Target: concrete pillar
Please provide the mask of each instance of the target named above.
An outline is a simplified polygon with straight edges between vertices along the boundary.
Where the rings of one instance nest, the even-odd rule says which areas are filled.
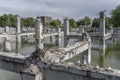
[[[82,29],[82,33],[86,32],[85,31],[83,26]]]
[[[4,27],[4,32],[9,32],[9,27],[7,26]]]
[[[3,51],[8,52],[11,50],[11,45],[10,41],[8,37],[4,38]]]
[[[16,33],[21,33],[21,29],[20,22],[21,20],[20,16],[16,15]]]
[[[99,56],[98,63],[100,67],[104,67],[105,59],[105,54],[104,51],[101,55],[100,53]]]
[[[83,41],[87,41],[88,43],[88,49],[82,53],[82,63],[85,64],[90,64],[91,62],[91,40],[90,36],[86,33],[83,33]]]
[[[100,67],[104,67],[105,58],[105,54],[106,50],[105,52],[106,46],[105,39],[101,39],[103,40],[100,40],[100,44],[99,47],[100,51],[99,58],[99,65]]]
[[[82,63],[85,64],[90,64],[91,62],[91,48],[88,48],[87,50],[82,53]]]
[[[105,37],[105,12],[103,11],[101,11],[99,15],[100,15],[100,33],[102,37]]]
[[[35,23],[36,30],[35,33],[35,40],[36,38],[35,43],[35,50],[39,49],[43,49],[43,26],[41,22],[41,20],[38,16]]]
[[[68,44],[68,40],[69,30],[69,21],[66,17],[64,20],[64,46],[65,48]]]
[[[99,49],[104,52],[106,48],[105,39],[104,39],[100,40],[100,42]]]
[[[19,52],[21,48],[21,36],[16,36],[16,53],[20,53]]]
[[[87,34],[89,33],[82,33],[82,41],[88,41],[90,38],[91,37]]]
[[[85,64],[90,64],[91,62],[91,42],[89,42],[89,48],[85,51],[82,53],[82,63]]]
[[[58,44],[60,48],[61,46],[61,28],[58,28]]]
[[[79,32],[84,33],[85,31],[84,32],[84,27],[79,27]]]
[[[111,34],[113,34],[113,27],[111,25],[110,30]]]
[[[50,44],[54,44],[55,42],[55,36],[50,36]]]

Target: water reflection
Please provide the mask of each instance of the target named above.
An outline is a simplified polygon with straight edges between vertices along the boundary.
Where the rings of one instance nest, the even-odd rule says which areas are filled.
[[[118,47],[120,43],[119,41],[120,41],[119,39],[113,38],[112,39],[106,40],[99,40],[97,43],[93,41],[92,56],[92,64],[93,66],[98,65],[101,67],[105,67],[106,68],[110,67],[118,69],[120,69],[120,65],[119,64],[115,64],[119,62],[117,61],[120,61],[120,57],[119,59],[117,58],[115,57],[117,57],[116,54],[119,54],[120,50],[120,47]],[[100,46],[94,46],[94,44],[96,45],[96,44]],[[116,47],[117,49],[118,50],[115,49]],[[118,40],[118,42],[116,41]]]
[[[101,41],[100,39],[99,46],[100,53],[99,56],[99,65],[100,67],[104,67],[105,55],[106,46],[105,41],[107,40],[103,39]]]
[[[9,37],[5,37],[4,39],[3,46],[3,51],[7,52],[11,51],[11,45]]]
[[[3,70],[0,69],[0,80],[21,80],[20,75],[16,73],[11,72]]]
[[[16,53],[18,54],[20,52],[21,46],[21,36],[16,36]]]
[[[116,38],[112,38],[114,39],[107,40],[103,40],[93,39],[92,46],[91,61],[91,65],[95,66],[98,65],[101,67],[106,67],[106,68],[110,67],[118,69],[120,69],[120,63],[119,65],[120,59],[120,40]],[[30,55],[35,49],[35,43],[34,36],[24,36],[20,37],[18,36],[16,37],[12,37],[8,39],[1,39],[0,42],[0,50],[2,51],[6,49],[7,50],[7,49],[11,52],[20,53],[22,55]],[[58,40],[58,36],[54,36],[52,40],[50,40],[50,37],[46,37],[44,40],[45,46],[46,47],[50,49],[61,47],[63,47],[64,41],[64,39],[62,35],[60,39],[61,42],[57,41]],[[1,70],[0,71],[0,80],[20,80],[20,78],[18,74],[16,77],[16,74],[12,74],[8,72]],[[74,59],[70,61],[76,61],[75,62],[82,59],[82,55],[80,54],[78,55],[72,58]],[[71,44],[72,44],[79,39],[69,39],[68,43]],[[55,45],[56,41],[60,43],[60,44]],[[9,49],[6,45],[4,44],[8,44],[9,45]],[[48,44],[52,43],[54,44],[50,45]],[[3,49],[4,47],[5,49]]]

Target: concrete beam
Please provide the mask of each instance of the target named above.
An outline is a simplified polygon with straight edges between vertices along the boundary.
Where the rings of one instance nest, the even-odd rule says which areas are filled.
[[[27,68],[25,69],[20,72],[21,78],[21,80],[42,80],[42,73],[40,69],[37,65],[32,64]]]
[[[7,70],[13,72],[19,73],[24,67],[25,56],[18,55],[14,53],[10,53],[0,52],[0,69]]]
[[[97,68],[92,66],[79,64],[76,64],[68,62],[61,63],[55,64],[49,64],[44,62],[40,62],[37,64],[40,68],[41,66],[44,70],[44,72],[45,80],[61,80],[62,77],[62,80],[95,80],[93,79],[98,80],[120,80],[120,72],[119,70],[111,69]]]

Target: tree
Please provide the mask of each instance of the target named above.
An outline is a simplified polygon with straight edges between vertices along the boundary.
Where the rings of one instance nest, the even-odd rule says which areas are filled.
[[[16,19],[15,15],[11,14],[5,14],[1,16],[0,17],[0,26],[3,27],[7,26],[11,27],[15,27],[16,25]]]
[[[70,27],[74,28],[78,26],[77,25],[76,21],[72,18],[70,20],[69,18],[69,23]]]
[[[77,25],[79,26],[83,25],[81,26],[85,25],[84,19],[81,19],[77,21]]]
[[[105,20],[105,27],[110,27],[112,25],[111,18],[110,17],[106,17]],[[99,27],[100,19],[98,18],[94,18],[94,20],[92,22],[92,27]]]
[[[51,21],[50,25],[54,27],[57,27],[61,25],[61,21],[58,19],[55,20],[55,19]]]
[[[24,27],[34,27],[34,19],[32,17],[28,17],[26,18],[21,18],[21,26]]]
[[[112,22],[114,27],[119,27],[120,25],[120,5],[115,8],[115,9],[111,11],[112,17]]]
[[[26,26],[29,27],[33,27],[34,25],[34,19],[31,17],[27,17],[25,20]]]
[[[86,25],[90,25],[91,24],[91,20],[89,16],[85,16],[84,19],[85,26]]]
[[[7,26],[12,27],[16,27],[16,15],[10,14],[5,14],[1,16],[0,17],[0,26],[3,27]],[[26,18],[21,18],[21,26],[33,27],[34,25],[34,19],[32,17],[28,17]]]
[[[8,26],[11,27],[16,27],[16,16],[12,14],[8,14],[8,22],[9,20],[8,24],[9,22]]]
[[[111,26],[112,24],[112,22],[110,17],[106,17],[105,22],[105,27],[107,27],[107,28]]]
[[[99,19],[98,18],[94,18],[94,20],[92,22],[92,27],[99,27]]]
[[[25,27],[26,25],[25,18],[21,18],[21,27]]]
[[[90,25],[91,24],[91,20],[89,16],[85,16],[83,19],[79,19],[77,22],[77,25],[79,26],[83,25],[82,26],[86,25]]]

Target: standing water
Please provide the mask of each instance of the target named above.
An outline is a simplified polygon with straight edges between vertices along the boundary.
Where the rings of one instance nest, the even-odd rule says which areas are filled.
[[[108,40],[104,41],[101,42],[101,40],[95,39],[92,40],[92,52],[91,57],[92,55],[91,60],[92,58],[91,63],[91,65],[95,66],[98,65],[101,67],[105,67],[106,68],[111,67],[116,69],[120,69],[120,63],[119,65],[120,59],[120,41],[119,36],[120,38],[119,34],[118,36],[116,36]],[[35,45],[34,36],[26,36],[18,38],[15,37],[11,38],[10,41],[11,48],[10,52],[20,53],[22,55],[29,55],[33,52],[35,51]],[[20,74],[15,73],[3,70],[0,70],[0,80],[20,80]],[[49,37],[48,37],[44,39],[45,45],[44,45],[46,50],[52,49],[57,47],[58,49],[58,46],[55,45],[58,43],[55,44],[56,39],[54,38],[53,37],[53,42],[51,42],[51,38]],[[5,41],[4,37],[2,40],[1,38],[0,45],[0,51],[3,51],[5,46],[4,47],[5,42],[4,39]],[[73,62],[80,60],[81,60],[81,54],[80,54],[76,56],[71,59],[69,60]],[[63,46],[63,40],[60,41],[62,41],[60,46],[59,47],[62,46]],[[53,43],[52,46],[48,44]],[[70,40],[71,42],[73,41],[71,40]]]

